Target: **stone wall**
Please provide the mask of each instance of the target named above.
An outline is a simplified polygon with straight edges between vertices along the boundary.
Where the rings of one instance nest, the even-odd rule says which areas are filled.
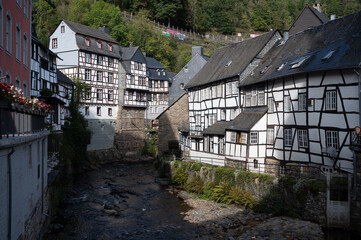
[[[106,149],[112,147],[114,143],[114,139],[116,126],[116,121],[111,119],[88,119],[87,121],[88,125],[88,129],[92,132],[91,137],[90,144],[87,145],[87,151],[91,151],[95,150]]]
[[[114,141],[114,145],[119,152],[119,153],[124,154],[131,153],[140,154],[143,147],[144,147],[146,134],[145,109],[143,108],[135,108],[119,106],[118,108],[117,123],[116,131]]]
[[[168,144],[170,140],[171,141],[179,141],[179,136],[178,127],[182,125],[183,122],[188,123],[188,95],[186,94],[181,97],[171,106],[159,117],[159,128],[158,132],[159,144],[158,148],[160,152],[168,152],[169,148]]]

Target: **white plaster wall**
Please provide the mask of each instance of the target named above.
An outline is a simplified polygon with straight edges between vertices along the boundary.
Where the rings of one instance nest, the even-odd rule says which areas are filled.
[[[192,150],[190,150],[190,155],[191,159],[195,161],[214,165],[218,166],[222,166],[226,165],[224,163],[225,157],[222,155],[215,154],[211,153],[198,151]]]
[[[93,119],[106,120],[104,119],[116,120],[117,116],[118,107],[116,106],[111,105],[107,106],[101,106],[101,116],[98,116],[97,113],[97,107],[99,106],[93,105],[88,106],[86,105],[82,105],[80,109],[80,112],[84,115],[85,119]],[[85,107],[89,107],[89,115],[85,115]],[[111,108],[112,110],[112,116],[108,116],[108,108]]]

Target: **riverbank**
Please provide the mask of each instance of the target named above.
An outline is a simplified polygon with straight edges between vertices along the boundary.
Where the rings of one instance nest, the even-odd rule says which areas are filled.
[[[231,240],[234,239],[312,239],[320,240],[325,238],[324,237],[321,227],[317,224],[307,221],[285,217],[274,217],[270,214],[257,213],[250,210],[241,208],[231,205],[226,205],[214,202],[215,201],[199,199],[196,195],[171,187],[168,190],[173,194],[184,200],[191,209],[184,213],[184,219],[191,223],[203,226],[220,236],[222,235]]]

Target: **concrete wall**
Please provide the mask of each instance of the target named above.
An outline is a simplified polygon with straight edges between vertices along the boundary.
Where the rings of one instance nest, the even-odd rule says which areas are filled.
[[[45,131],[40,133],[0,140],[0,234],[0,239],[35,239],[39,233],[42,223],[45,219],[45,215],[41,213],[47,213],[46,205],[43,198],[46,194],[47,184],[47,138],[48,132]],[[28,238],[25,237],[25,229],[29,229],[30,226],[32,237]],[[40,207],[41,214],[35,214],[36,210]]]
[[[116,132],[114,140],[114,144],[118,151],[123,154],[130,153],[140,154],[145,142],[145,138],[146,134],[145,131],[146,127],[145,120],[145,108],[125,107],[119,105],[118,110],[117,123]]]
[[[114,119],[89,119],[87,120],[88,124],[88,129],[92,132],[90,144],[87,145],[87,151],[97,150],[110,148],[113,147],[116,127],[116,120]]]
[[[158,134],[159,144],[158,148],[160,152],[168,152],[168,142],[174,140],[179,141],[179,136],[178,127],[182,125],[183,122],[188,123],[188,96],[189,95],[185,94],[177,101],[164,112],[159,118],[159,127]]]

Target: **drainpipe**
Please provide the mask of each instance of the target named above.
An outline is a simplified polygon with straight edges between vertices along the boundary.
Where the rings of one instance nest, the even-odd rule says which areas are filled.
[[[8,172],[9,180],[8,189],[9,193],[8,214],[8,239],[11,240],[12,236],[11,237],[11,232],[12,224],[11,226],[12,216],[12,180],[11,163],[11,156],[15,151],[14,145],[11,149],[10,153],[8,155],[8,159],[7,157],[8,163]]]
[[[239,73],[238,75],[239,77],[239,82],[237,88],[238,86],[238,92],[237,90],[238,98],[238,106],[239,114],[241,111],[241,106],[240,91],[240,85],[239,87],[241,79],[240,80],[241,77]]]
[[[353,168],[354,172],[353,170],[354,193],[353,200],[355,201],[357,198],[357,159],[355,150],[353,149]],[[353,69],[356,74],[358,77],[358,88],[359,106],[359,126],[361,126],[361,85],[360,76],[359,72],[355,69]]]

